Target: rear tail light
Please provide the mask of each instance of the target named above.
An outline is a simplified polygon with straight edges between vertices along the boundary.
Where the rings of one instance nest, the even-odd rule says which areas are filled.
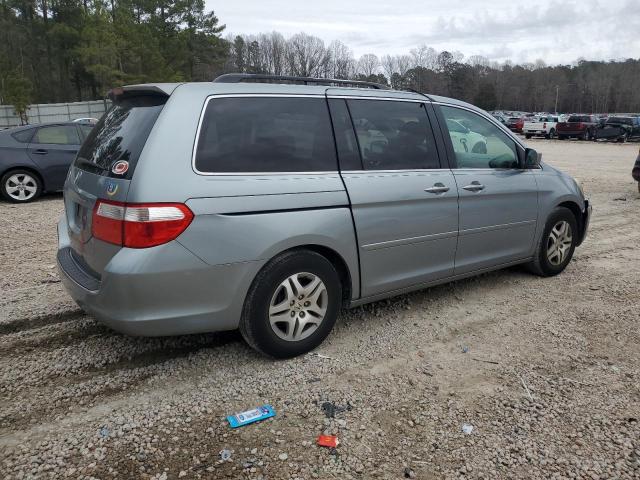
[[[546,129],[546,123],[547,122],[543,123],[543,129]]]
[[[185,204],[172,203],[126,204],[126,203],[98,200],[94,206],[92,225],[92,232],[93,236],[106,242],[130,248],[147,248],[163,244],[175,239],[186,229],[193,219],[193,213]]]

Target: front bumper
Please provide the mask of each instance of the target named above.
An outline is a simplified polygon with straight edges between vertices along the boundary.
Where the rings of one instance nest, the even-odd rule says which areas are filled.
[[[584,202],[585,206],[584,210],[582,213],[581,231],[581,235],[577,245],[578,246],[582,244],[587,235],[588,229],[590,224],[590,220],[592,215],[592,205],[586,198]]]
[[[58,225],[59,250],[57,262],[61,280],[67,291],[80,307],[102,323],[122,333],[139,336],[166,336],[236,329],[238,325],[244,301],[250,282],[259,266],[254,262],[212,266],[205,263],[176,241],[148,249],[122,249],[111,259],[97,280],[71,254],[65,218]]]

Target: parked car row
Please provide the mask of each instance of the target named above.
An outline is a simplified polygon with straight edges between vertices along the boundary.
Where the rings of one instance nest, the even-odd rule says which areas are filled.
[[[508,128],[514,132],[522,134],[528,139],[536,136],[540,136],[549,139],[556,138],[560,140],[575,138],[582,140],[604,140],[624,142],[628,140],[640,138],[640,115],[614,115],[574,114],[568,115],[543,113],[537,114],[528,113],[510,116],[503,112],[494,112],[490,114]]]

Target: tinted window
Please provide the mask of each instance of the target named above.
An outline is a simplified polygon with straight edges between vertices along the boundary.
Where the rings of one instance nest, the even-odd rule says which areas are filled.
[[[129,162],[129,168],[124,178],[131,178],[135,165],[154,124],[166,101],[167,97],[154,95],[129,97],[125,96],[116,97],[112,105],[90,132],[79,151],[75,166],[96,173],[104,175],[110,175],[111,167],[117,160],[125,160]]]
[[[357,137],[363,165],[366,170],[390,170],[439,168],[440,166],[434,139],[423,103],[374,100],[350,100],[348,103]]]
[[[32,140],[32,143],[47,144],[76,145],[80,145],[80,142],[77,130],[75,126],[69,126],[58,125],[58,126],[41,127],[37,131]]]
[[[239,172],[294,172],[337,171],[337,163],[327,104],[325,98],[291,98],[257,97],[239,98],[216,98],[208,102],[197,145],[195,164],[197,171],[222,173]]]
[[[587,116],[570,116],[567,121],[568,122],[572,122],[576,123],[583,122],[591,122],[591,117]]]
[[[633,122],[631,118],[625,117],[610,117],[607,121],[607,123],[611,123],[624,124],[632,125]]]
[[[481,116],[466,110],[442,106],[441,110],[446,122],[457,164],[457,168],[518,168],[518,157],[515,142],[497,126]],[[458,126],[464,126],[468,130],[462,131]]]
[[[17,132],[12,134],[12,137],[19,142],[24,143],[29,143],[34,133],[35,129],[31,128],[32,129],[28,129]]]

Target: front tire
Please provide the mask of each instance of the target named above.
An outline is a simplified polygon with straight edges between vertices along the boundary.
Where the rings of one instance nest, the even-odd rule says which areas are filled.
[[[533,136],[529,134],[525,134],[525,138],[527,139],[531,139],[532,137]]]
[[[41,195],[42,191],[42,183],[39,176],[27,170],[17,169],[5,173],[0,180],[0,192],[3,198],[12,203],[28,203],[33,201]]]
[[[315,348],[328,336],[336,321],[342,301],[342,287],[339,275],[331,262],[318,253],[306,250],[296,250],[287,252],[270,261],[257,275],[247,295],[239,327],[242,335],[249,345],[263,354],[277,358],[290,358],[307,352]]]
[[[548,218],[541,238],[535,253],[535,257],[529,265],[529,269],[534,273],[540,276],[545,277],[553,276],[562,272],[570,262],[573,255],[578,237],[578,229],[576,219],[572,211],[564,207],[557,207],[551,213]]]

